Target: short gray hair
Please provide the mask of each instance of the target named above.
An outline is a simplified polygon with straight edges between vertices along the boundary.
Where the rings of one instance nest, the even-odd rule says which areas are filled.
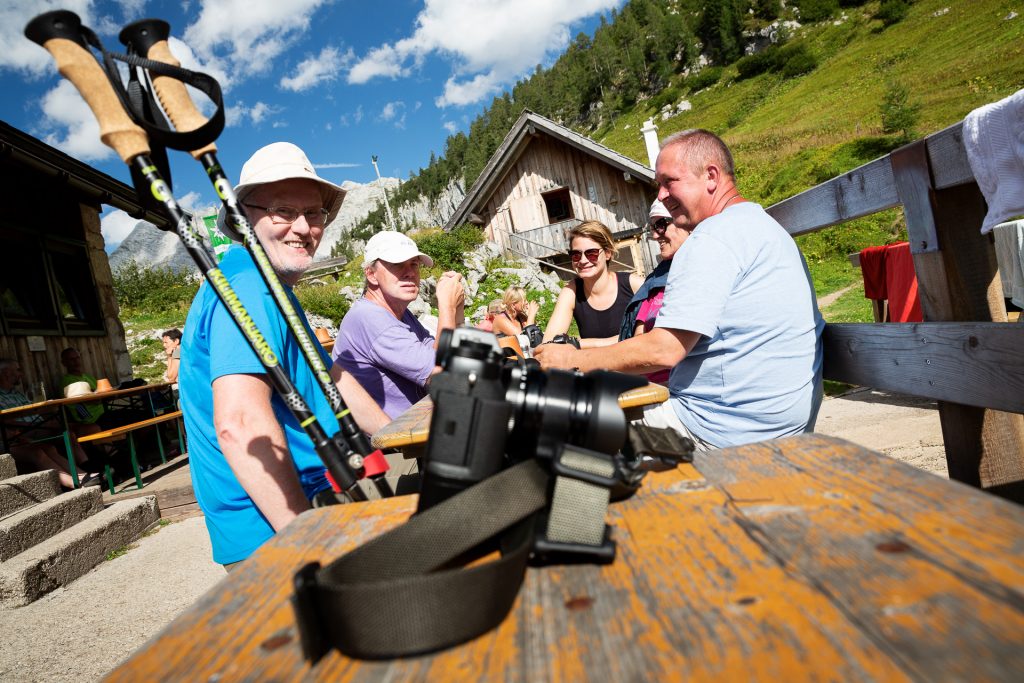
[[[673,134],[665,138],[661,143],[661,150],[674,146],[680,146],[679,154],[685,158],[691,170],[695,175],[703,172],[707,166],[712,164],[716,166],[726,175],[734,179],[735,175],[733,157],[726,143],[717,135],[705,129],[688,129]]]

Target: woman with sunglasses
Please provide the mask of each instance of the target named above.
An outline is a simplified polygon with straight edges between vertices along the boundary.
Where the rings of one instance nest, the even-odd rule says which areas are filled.
[[[623,313],[634,293],[644,280],[637,274],[610,271],[609,262],[618,254],[608,227],[597,221],[586,221],[575,227],[569,233],[570,248],[569,253],[577,277],[562,289],[544,335],[545,342],[568,331],[571,320],[575,320],[579,329],[581,349],[616,343]]]

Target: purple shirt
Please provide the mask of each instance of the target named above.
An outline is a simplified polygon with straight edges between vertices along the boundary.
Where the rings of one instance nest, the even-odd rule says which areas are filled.
[[[342,321],[332,352],[332,359],[353,376],[389,417],[395,418],[427,394],[425,385],[435,367],[434,338],[407,309],[399,320],[386,308],[361,297],[352,306]]]

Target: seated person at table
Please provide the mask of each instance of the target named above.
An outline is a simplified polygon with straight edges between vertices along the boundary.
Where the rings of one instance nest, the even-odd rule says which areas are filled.
[[[305,430],[272,385],[268,372],[208,282],[203,282],[191,306],[183,332],[179,380],[182,411],[189,440],[189,455],[193,488],[210,534],[214,562],[229,566],[243,560],[312,505],[310,500],[330,488],[324,465]],[[305,316],[293,289],[312,262],[327,226],[338,214],[346,191],[318,176],[306,154],[292,143],[276,142],[260,148],[242,165],[240,182],[233,190],[300,320]],[[339,424],[314,372],[247,250],[237,244],[228,248],[219,267],[272,352],[327,434],[337,433]],[[330,373],[359,427],[371,433],[389,420],[348,374]],[[217,220],[224,225],[224,209]]]
[[[648,332],[652,329],[663,302],[672,257],[689,235],[687,231],[675,225],[670,214],[661,201],[655,199],[650,208],[648,227],[648,238],[658,243],[661,261],[647,277],[641,286],[634,294],[626,308],[621,322],[619,341]],[[670,370],[664,369],[646,375],[649,381],[666,385],[670,374]]]
[[[536,316],[540,305],[534,301],[527,302],[525,291],[520,287],[510,286],[504,293],[502,299],[502,311],[495,316],[492,331],[500,335],[516,336],[522,334],[526,326],[535,324]]]
[[[61,455],[52,443],[31,443],[30,439],[57,437],[58,431],[42,426],[43,420],[42,416],[35,414],[11,419],[11,425],[17,428],[39,424],[30,434],[20,434],[12,438],[9,444],[0,443],[0,451],[7,450],[16,461],[29,464],[42,470],[53,469],[57,471],[61,484],[67,488],[75,487],[67,458]],[[0,409],[4,410],[30,404],[31,400],[15,387],[22,382],[22,373],[18,362],[10,359],[0,359]],[[73,436],[71,440],[72,452],[78,465],[84,466],[87,457]],[[78,472],[82,485],[100,484],[100,479],[97,474],[85,472],[83,467]]]
[[[504,306],[501,300],[495,299],[488,304],[487,311],[483,320],[476,325],[477,328],[487,332],[493,332],[494,321],[495,317],[501,314],[504,309]]]
[[[548,344],[535,349],[535,356],[545,368],[605,369],[640,374],[671,368],[668,402],[645,409],[642,421],[650,426],[669,427],[692,439],[699,450],[732,446],[812,431],[821,399],[821,335],[823,324],[803,257],[790,235],[758,205],[744,200],[735,184],[732,157],[724,141],[706,130],[687,130],[665,139],[655,167],[660,199],[671,214],[676,227],[689,234],[672,258],[663,303],[652,330],[606,347],[578,350],[568,345]]]
[[[144,420],[152,417],[152,411],[134,408],[125,408],[108,412],[101,401],[72,403],[66,407],[72,431],[79,436],[83,436]],[[60,357],[66,371],[61,380],[62,389],[66,390],[70,385],[83,381],[89,385],[90,390],[95,391],[97,386],[97,379],[84,371],[81,355],[75,348],[69,347],[63,350]]]
[[[164,382],[177,383],[180,359],[181,332],[177,328],[173,328],[166,331],[162,334],[162,342],[164,350],[166,354],[167,367],[163,376]]]
[[[394,231],[381,231],[372,236],[366,244],[363,265],[365,281],[363,296],[353,303],[341,323],[332,354],[335,364],[349,373],[357,380],[390,418],[395,418],[427,394],[426,386],[435,369],[436,340],[408,309],[411,302],[418,298],[421,266],[433,266],[433,260],[421,252],[410,237]],[[436,290],[438,305],[438,332],[461,325],[464,317],[464,292],[460,274],[448,270],[438,279]]]
[[[555,308],[544,332],[544,340],[549,341],[558,335],[567,333],[571,321],[575,319],[579,331],[581,348],[589,348],[616,343],[624,309],[643,281],[638,274],[611,271],[609,267],[617,253],[611,233],[606,226],[597,221],[587,221],[571,229],[569,235],[570,248],[569,253],[577,277],[563,287],[556,302]]]

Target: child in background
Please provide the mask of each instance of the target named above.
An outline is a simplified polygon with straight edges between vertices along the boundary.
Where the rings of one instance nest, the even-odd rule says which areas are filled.
[[[497,299],[491,301],[488,305],[486,314],[484,320],[477,324],[476,327],[484,331],[492,332],[493,330],[494,317],[502,313],[503,309],[502,301]]]

